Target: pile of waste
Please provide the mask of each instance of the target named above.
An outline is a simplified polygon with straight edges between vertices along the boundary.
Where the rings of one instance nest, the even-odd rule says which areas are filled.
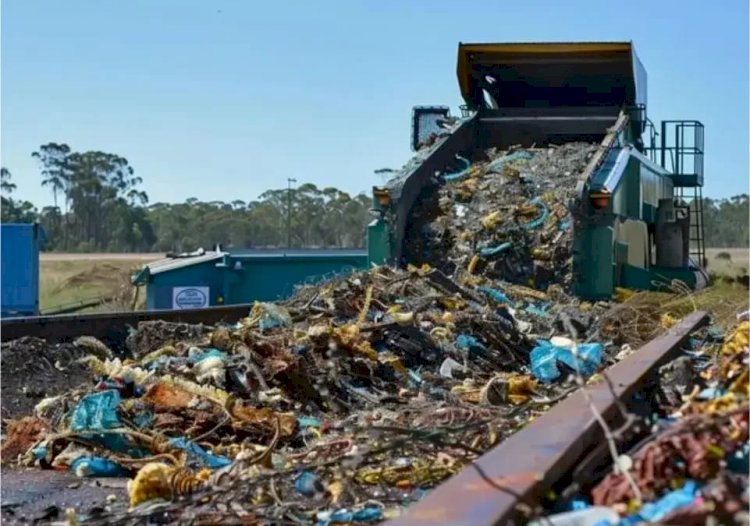
[[[571,226],[567,203],[597,146],[585,143],[538,149],[483,152],[473,163],[461,158],[459,171],[441,175],[442,181],[420,201],[410,239],[411,264],[405,270],[379,267],[298,290],[294,297],[282,303],[256,303],[246,318],[233,325],[206,326],[152,322],[141,323],[128,339],[128,354],[117,354],[91,337],[58,347],[49,374],[76,372],[55,393],[33,392],[33,416],[11,414],[2,448],[3,462],[72,472],[81,477],[129,477],[128,502],[114,500],[104,507],[67,510],[68,522],[99,524],[174,522],[264,524],[366,524],[389,519],[577,388],[578,384],[627,355],[631,345],[670,325],[683,311],[683,303],[660,310],[669,299],[628,294],[621,304],[583,302],[569,295]],[[604,481],[618,491],[593,490],[593,503],[609,506],[634,501],[618,480]],[[29,347],[45,345],[37,339],[3,343],[3,361]],[[734,377],[721,372],[705,379],[734,394]],[[647,495],[658,499],[662,486]]]
[[[416,263],[426,262],[453,276],[466,272],[483,275],[492,279],[531,285],[542,290],[551,284],[567,287],[571,279],[571,219],[568,207],[575,194],[577,184],[598,146],[586,143],[570,143],[559,146],[533,149],[501,151],[493,149],[480,153],[474,163],[459,157],[459,171],[440,175],[441,182],[423,196],[417,206],[409,250],[409,259]]]
[[[308,285],[286,304],[258,303],[238,325],[189,330],[183,325],[147,322],[130,339],[132,358],[122,360],[100,344],[97,351],[75,361],[89,368],[93,380],[88,385],[38,402],[33,415],[10,426],[3,456],[11,444],[21,464],[72,471],[81,476],[131,476],[128,509],[109,506],[102,521],[116,521],[123,517],[201,518],[208,521],[240,516],[247,523],[276,523],[287,520],[319,524],[380,520],[392,516],[574,389],[574,371],[586,377],[612,362],[619,348],[592,341],[572,353],[572,341],[558,335],[566,334],[583,341],[593,335],[604,305],[583,305],[553,287],[546,292],[476,277],[472,286],[459,285],[438,270],[426,266],[402,271],[381,267],[314,287]],[[78,519],[99,520],[84,509]],[[174,325],[173,338],[164,335],[167,325]]]
[[[582,495],[565,503],[568,511],[550,516],[534,524],[596,524],[600,526],[626,526],[645,523],[692,525],[719,524],[747,524],[749,519],[750,493],[748,476],[750,472],[750,322],[746,311],[741,322],[725,336],[714,325],[699,338],[691,338],[682,355],[659,369],[659,389],[653,401],[657,405],[648,436],[620,455],[616,462],[617,467]]]

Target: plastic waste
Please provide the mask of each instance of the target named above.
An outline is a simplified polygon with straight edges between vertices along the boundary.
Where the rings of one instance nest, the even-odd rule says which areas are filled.
[[[199,445],[183,437],[169,439],[168,444],[172,447],[184,450],[187,453],[189,462],[193,462],[198,463],[212,469],[217,469],[231,465],[231,460],[225,457],[211,454],[207,452]]]
[[[727,468],[732,471],[739,474],[747,474],[750,470],[750,443],[746,443],[729,455],[727,459]]]
[[[111,451],[120,452],[128,452],[136,455],[128,441],[122,434],[112,433],[95,433],[99,431],[103,431],[121,427],[121,423],[117,411],[121,398],[118,390],[106,390],[90,394],[82,398],[72,412],[70,419],[70,430],[78,432],[91,432],[82,435],[86,438],[105,447]]]
[[[285,308],[269,303],[262,302],[256,304],[262,313],[259,324],[261,332],[269,329],[291,325],[291,317]]]
[[[150,411],[146,411],[135,415],[132,419],[133,423],[139,428],[143,428],[147,427],[151,424],[154,419],[154,415]]]
[[[620,518],[618,514],[612,509],[604,506],[595,506],[582,509],[548,516],[541,520],[529,522],[527,526],[602,526],[602,524],[617,524]]]
[[[722,389],[714,387],[710,387],[701,391],[696,397],[699,400],[710,400],[721,397],[725,394],[725,391]]]
[[[500,223],[502,219],[500,211],[494,211],[482,218],[481,222],[484,228],[490,230],[496,227]]]
[[[715,341],[720,341],[724,339],[725,335],[724,331],[720,328],[716,326],[712,326],[707,329],[707,335]]]
[[[484,257],[489,257],[494,256],[503,252],[511,248],[512,244],[509,242],[505,242],[493,247],[485,247],[480,249],[480,255]]]
[[[463,168],[457,172],[447,174],[443,175],[443,179],[447,182],[455,182],[465,178],[468,174],[471,167],[471,163],[466,159],[460,156],[456,156],[457,160],[463,164]]]
[[[654,522],[659,521],[675,510],[692,504],[696,497],[698,492],[697,483],[693,480],[688,480],[681,489],[675,490],[668,493],[654,502],[645,504],[637,514],[640,518],[650,522]]]
[[[89,456],[76,458],[70,465],[70,470],[79,477],[122,477],[130,475],[128,471],[118,464],[108,459],[100,457],[92,457]]]
[[[342,509],[334,511],[321,511],[316,514],[317,521],[316,526],[326,526],[332,523],[357,523],[377,521],[383,519],[383,509],[373,506],[367,506],[360,509]]]
[[[302,471],[295,480],[295,489],[302,495],[306,497],[313,497],[325,494],[325,488],[322,482],[314,473],[307,471]]]
[[[222,360],[226,360],[226,355],[221,351],[214,348],[209,349],[201,350],[190,355],[188,359],[189,362],[195,364],[203,361],[209,358],[218,358]]]
[[[558,362],[563,363],[572,369],[577,371],[584,377],[594,374],[601,365],[603,357],[603,346],[599,343],[578,344],[577,349],[577,358],[570,348],[555,345],[551,342],[546,340],[538,340],[537,345],[530,353],[532,374],[545,384],[560,378],[561,373],[558,367]]]
[[[422,382],[423,381],[421,377],[417,372],[412,370],[408,370],[408,376],[410,381],[417,386],[419,386]]]
[[[322,423],[321,423],[320,419],[313,417],[298,417],[297,422],[299,427],[320,427]]]
[[[478,291],[485,293],[495,301],[499,303],[512,304],[511,300],[502,292],[498,290],[488,287],[478,287]]]
[[[550,342],[553,346],[571,350],[575,347],[575,342],[569,338],[557,336],[550,338]]]
[[[471,353],[482,354],[487,351],[486,347],[474,336],[463,334],[459,334],[455,341],[455,346],[459,349],[466,350]]]
[[[540,210],[539,216],[535,219],[529,222],[522,224],[523,229],[535,229],[543,225],[549,215],[549,211],[547,207],[544,203],[540,198],[534,198],[528,203],[538,206]]]
[[[121,400],[118,390],[108,390],[88,395],[82,398],[74,410],[71,416],[71,429],[74,431],[89,431],[109,429],[120,427],[120,420],[116,412]]]
[[[520,160],[530,160],[533,156],[532,152],[522,151],[518,151],[510,153],[491,162],[487,167],[487,172],[497,172],[503,168],[503,166],[509,162]]]
[[[536,306],[532,304],[530,304],[525,308],[526,312],[539,317],[542,318],[548,319],[551,316],[543,309]]]
[[[452,358],[448,357],[442,363],[439,369],[439,373],[442,377],[449,378],[453,378],[454,372],[465,371],[464,366]]]

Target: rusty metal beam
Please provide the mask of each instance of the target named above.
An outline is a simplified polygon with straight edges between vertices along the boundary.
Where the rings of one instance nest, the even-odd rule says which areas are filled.
[[[3,319],[0,326],[0,334],[3,342],[26,336],[33,336],[55,342],[74,338],[83,335],[94,336],[117,348],[123,345],[128,332],[128,326],[136,327],[139,322],[160,320],[170,322],[214,324],[221,322],[233,323],[248,315],[253,303],[236,305],[212,307],[201,309],[164,310],[57,315]]]
[[[539,495],[568,473],[587,453],[602,442],[603,436],[582,393],[578,391],[488,452],[458,474],[433,490],[421,501],[408,508],[402,516],[386,523],[390,526],[462,525],[493,526],[516,524],[520,514],[517,504],[538,502]],[[659,336],[607,371],[613,390],[603,380],[587,387],[591,402],[610,424],[619,414],[616,403],[617,399],[625,402],[659,366],[673,358],[689,335],[709,320],[706,312],[694,312],[671,329]]]

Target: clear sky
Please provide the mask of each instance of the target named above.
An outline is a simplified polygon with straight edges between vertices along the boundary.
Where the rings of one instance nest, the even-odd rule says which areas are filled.
[[[19,196],[40,205],[52,203],[51,195],[39,186],[40,174],[30,155],[41,143],[64,142],[77,150],[97,149],[125,156],[143,179],[151,201],[181,201],[192,196],[207,200],[255,199],[264,189],[286,187],[286,177],[353,192],[366,191],[382,181],[372,170],[401,167],[409,158],[410,111],[413,105],[450,105],[455,114],[461,102],[455,75],[457,42],[632,40],[648,72],[649,116],[653,119],[700,119],[706,126],[706,196],[723,197],[748,191],[748,0],[631,0],[621,3],[600,0],[388,1],[124,0],[2,0],[2,164],[13,172]]]

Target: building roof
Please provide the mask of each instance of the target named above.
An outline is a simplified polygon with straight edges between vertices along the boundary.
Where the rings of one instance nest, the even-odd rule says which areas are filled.
[[[135,284],[145,284],[148,280],[149,276],[194,265],[218,260],[224,257],[228,253],[217,251],[206,251],[202,253],[194,255],[183,255],[164,258],[144,265],[141,270],[134,274],[131,281]]]
[[[286,257],[294,258],[295,257],[328,257],[332,256],[353,257],[357,257],[367,255],[367,249],[285,249],[233,249],[229,251],[229,255],[233,257],[250,258],[262,258],[267,257],[271,258]]]

